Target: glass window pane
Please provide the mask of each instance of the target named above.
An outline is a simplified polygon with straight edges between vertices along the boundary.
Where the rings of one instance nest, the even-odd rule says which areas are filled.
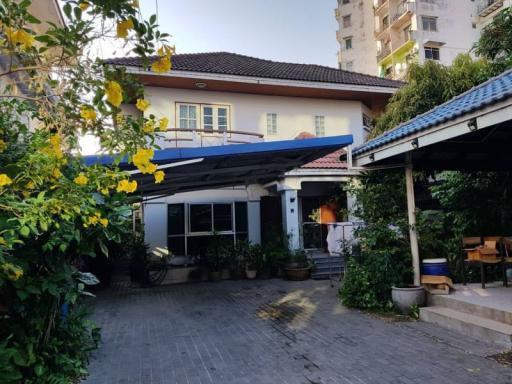
[[[236,232],[247,232],[248,230],[248,222],[247,203],[245,202],[238,202],[236,203],[235,204],[235,218]]]
[[[225,108],[218,108],[218,116],[221,117],[221,116],[223,117],[227,117],[227,109]]]
[[[195,204],[190,206],[190,212],[189,216],[190,220],[190,228],[191,232],[212,232],[212,217],[211,204]]]
[[[214,231],[232,231],[232,204],[214,204]]]
[[[188,121],[187,119],[180,119],[180,124],[179,128],[189,128]]]
[[[189,120],[189,124],[188,128],[192,129],[196,129],[197,127],[197,122],[194,118],[194,120]]]
[[[177,256],[184,256],[186,252],[185,251],[185,237],[183,236],[179,236],[177,237],[169,237],[168,240],[168,249],[172,255]]]
[[[184,226],[185,221],[184,212],[184,204],[168,204],[168,235],[175,235],[184,234],[185,230]]]
[[[213,115],[213,111],[212,107],[204,107],[203,110],[204,115],[207,116],[207,115],[211,116]]]
[[[180,119],[181,118],[187,118],[188,116],[188,106],[184,105],[180,105],[179,110]]]
[[[197,107],[195,106],[189,106],[189,117],[192,119],[196,119],[197,109]]]

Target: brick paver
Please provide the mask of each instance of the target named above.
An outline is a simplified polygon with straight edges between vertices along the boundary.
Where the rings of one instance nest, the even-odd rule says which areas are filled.
[[[289,282],[278,280],[260,281],[232,281],[161,287],[148,289],[116,288],[98,295],[94,318],[102,329],[103,343],[91,360],[89,377],[85,384],[204,384],[208,383],[265,384],[283,383],[294,384],[374,384],[422,384],[426,383],[445,384],[512,384],[512,370],[483,357],[491,347],[422,323],[405,323],[387,322],[359,312],[346,309],[337,301],[336,292],[326,281]]]

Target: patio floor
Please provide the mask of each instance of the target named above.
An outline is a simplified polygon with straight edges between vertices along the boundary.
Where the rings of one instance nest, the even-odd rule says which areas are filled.
[[[421,383],[450,384],[499,384],[512,383],[512,370],[484,357],[497,352],[494,346],[484,344],[422,322],[391,322],[344,308],[336,298],[336,289],[331,288],[328,281],[289,282],[280,280],[234,281],[167,286],[150,289],[114,288],[98,294],[94,318],[103,331],[103,344],[91,360],[89,377],[85,384],[241,383],[262,384],[268,383],[309,384],[345,383],[350,384],[417,384]]]

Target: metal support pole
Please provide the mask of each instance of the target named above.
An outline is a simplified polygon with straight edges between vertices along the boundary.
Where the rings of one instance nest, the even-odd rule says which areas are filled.
[[[407,197],[407,205],[409,225],[410,242],[414,275],[414,284],[418,286],[420,285],[420,263],[418,241],[416,226],[416,212],[414,191],[413,168],[410,154],[407,154],[407,164],[405,170]]]

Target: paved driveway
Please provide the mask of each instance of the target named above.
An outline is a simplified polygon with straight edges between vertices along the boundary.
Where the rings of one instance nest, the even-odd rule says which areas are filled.
[[[405,323],[387,322],[359,312],[348,310],[339,304],[335,291],[326,281],[289,282],[278,280],[209,283],[161,287],[150,289],[118,288],[98,295],[95,319],[103,329],[103,343],[92,359],[87,384],[160,384],[169,383],[188,384],[221,383],[252,384],[297,383],[314,384],[340,383],[353,384],[372,383],[499,384],[512,383],[512,369],[505,368],[482,356],[494,352],[491,347],[423,323],[409,322]]]

